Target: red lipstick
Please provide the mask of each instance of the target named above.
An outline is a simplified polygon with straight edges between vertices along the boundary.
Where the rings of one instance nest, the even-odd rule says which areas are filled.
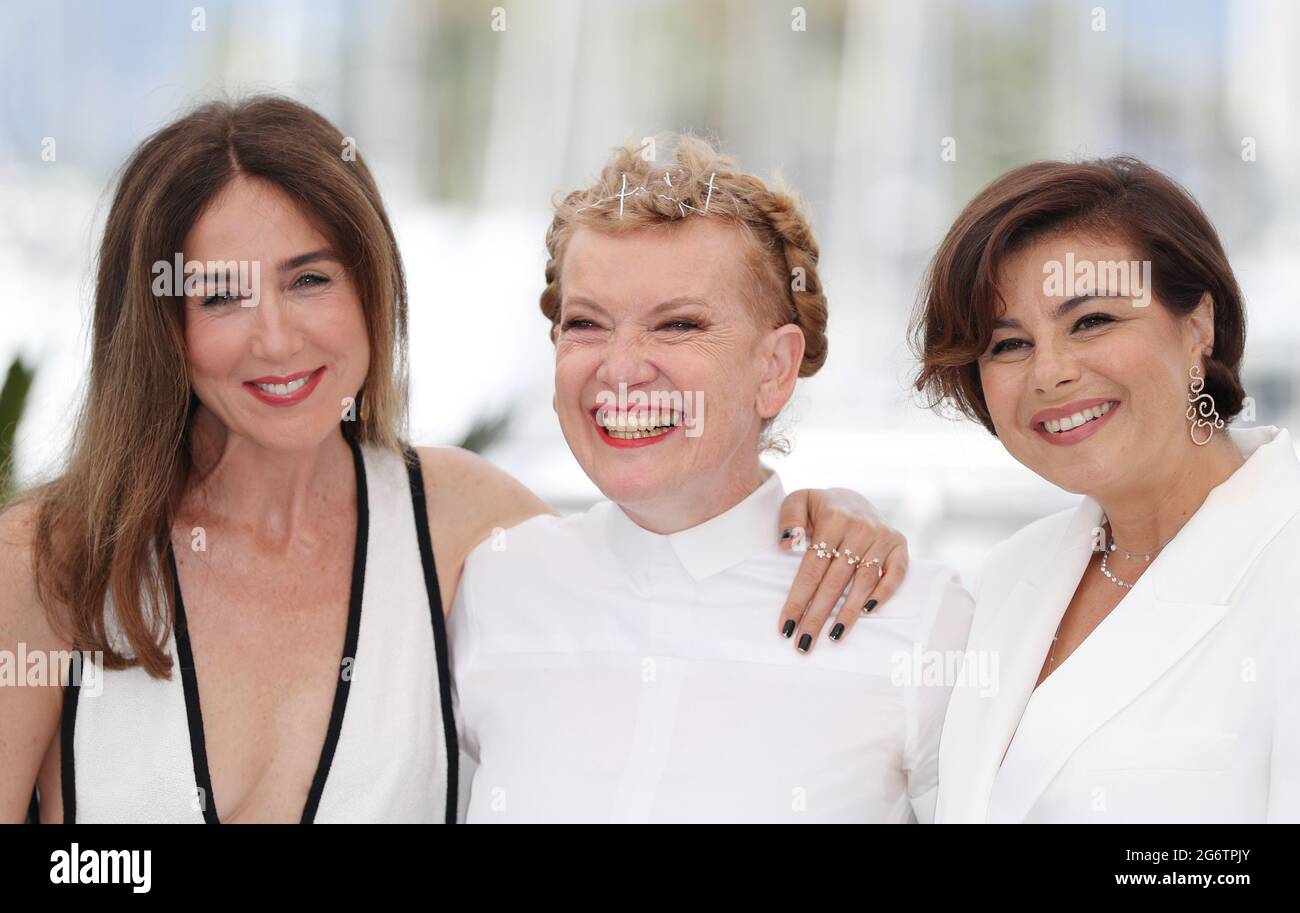
[[[311,371],[305,371],[286,376],[264,376],[244,383],[244,388],[260,401],[271,406],[291,406],[301,402],[308,398],[318,385],[326,369],[322,367]],[[309,376],[305,385],[292,393],[281,395],[263,390],[258,384],[286,384]]]

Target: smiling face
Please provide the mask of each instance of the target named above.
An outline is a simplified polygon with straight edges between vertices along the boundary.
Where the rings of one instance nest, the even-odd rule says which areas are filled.
[[[271,450],[289,451],[313,449],[338,429],[347,398],[355,397],[368,372],[369,348],[364,314],[356,290],[329,242],[279,187],[261,179],[239,177],[223,188],[183,240],[185,261],[257,263],[260,280],[256,306],[232,293],[217,298],[206,292],[184,298],[186,344],[191,380],[200,403],[231,434]]]
[[[770,329],[763,320],[769,309],[754,300],[746,237],[732,225],[702,217],[616,235],[580,228],[570,238],[561,269],[562,298],[556,331],[556,409],[566,441],[586,473],[604,493],[645,526],[693,524],[725,510],[760,484],[759,441],[765,419],[775,416],[792,393],[803,352],[803,333],[791,325]],[[619,385],[624,385],[628,416],[618,409]]]
[[[1045,264],[1139,260],[1123,245],[1075,235],[1054,235],[1038,240],[1005,259],[999,287],[1006,304],[978,366],[985,399],[1000,441],[1019,462],[1066,490],[1101,497],[1132,489],[1162,470],[1173,471],[1193,446],[1185,417],[1190,368],[1213,343],[1213,314],[1208,295],[1189,318],[1176,317],[1153,294],[1147,306],[1139,306],[1100,279],[1091,297],[1081,289],[1045,289]]]

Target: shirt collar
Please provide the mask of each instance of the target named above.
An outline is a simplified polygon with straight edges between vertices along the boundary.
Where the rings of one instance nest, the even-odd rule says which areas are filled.
[[[756,490],[725,512],[688,529],[666,535],[650,532],[637,525],[617,505],[608,504],[607,534],[610,546],[627,570],[635,574],[645,573],[648,567],[663,561],[671,561],[679,565],[696,581],[701,581],[737,565],[769,549],[778,547],[780,507],[785,498],[785,490],[778,475],[774,471]]]

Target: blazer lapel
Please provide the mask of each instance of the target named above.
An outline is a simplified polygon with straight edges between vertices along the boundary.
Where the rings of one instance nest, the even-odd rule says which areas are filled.
[[[1095,502],[1085,499],[1070,517],[1059,537],[1025,553],[986,567],[985,574],[1008,576],[1010,580],[988,580],[981,583],[981,598],[1000,600],[989,624],[974,631],[967,647],[967,663],[984,663],[997,670],[994,687],[986,690],[964,681],[952,693],[940,745],[940,795],[937,819],[984,822],[1000,764],[1032,693],[1053,635],[1091,554],[1092,530],[1100,523],[1101,511]]]
[[[991,794],[989,813],[990,821],[1022,821],[1081,743],[1161,677],[1220,621],[1229,609],[1227,605],[1171,603],[1155,600],[1152,587],[1139,580],[1131,592],[1028,699],[1016,738],[1011,743]]]
[[[1272,432],[1276,446],[1264,452],[1211,492],[1204,503],[1123,599],[1038,690],[1025,693],[1024,712],[991,791],[989,821],[1022,821],[1081,743],[1156,682],[1218,624],[1230,609],[1231,595],[1260,552],[1300,508],[1300,469],[1287,434],[1273,429],[1249,429]],[[1063,541],[1057,566],[1062,582],[1044,595],[1054,614],[1053,628],[1072,596],[1092,547],[1088,540],[1081,561],[1076,546]],[[1011,685],[1016,701],[1023,690],[1025,669],[1018,667]],[[1047,646],[1033,639],[1036,678]],[[1259,447],[1261,440],[1234,434],[1234,440]],[[1011,618],[1002,636],[1009,642],[1014,636]],[[1077,525],[1067,536],[1080,534]],[[1022,643],[1031,646],[1028,633]]]

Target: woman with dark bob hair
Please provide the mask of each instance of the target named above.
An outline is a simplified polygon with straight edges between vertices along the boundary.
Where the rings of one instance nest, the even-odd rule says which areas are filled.
[[[1300,818],[1300,693],[1300,463],[1287,430],[1226,428],[1244,405],[1240,379],[1245,319],[1240,291],[1215,229],[1190,195],[1171,179],[1134,158],[1118,157],[1075,164],[1048,162],[1019,167],[995,181],[964,208],[942,243],[928,273],[913,332],[921,363],[917,389],[982,423],[1019,462],[1063,489],[1085,496],[1079,506],[1034,522],[994,549],[982,573],[967,654],[996,656],[1000,685],[994,689],[955,688],[941,736],[937,822],[1295,821]]]
[[[457,816],[457,746],[444,622],[466,555],[493,532],[548,511],[540,499],[499,469],[457,448],[412,448],[405,442],[407,297],[402,261],[376,182],[350,142],[321,115],[286,98],[208,104],[157,131],[134,152],[120,175],[99,253],[86,396],[64,469],[0,514],[0,647],[37,657],[93,656],[63,687],[0,687],[0,821],[136,822],[325,821],[455,821]],[[780,517],[838,548],[849,536],[898,553],[899,577],[906,562],[901,537],[877,521],[859,495],[838,491],[791,494]],[[851,576],[807,554],[789,599],[814,614],[835,603]]]

